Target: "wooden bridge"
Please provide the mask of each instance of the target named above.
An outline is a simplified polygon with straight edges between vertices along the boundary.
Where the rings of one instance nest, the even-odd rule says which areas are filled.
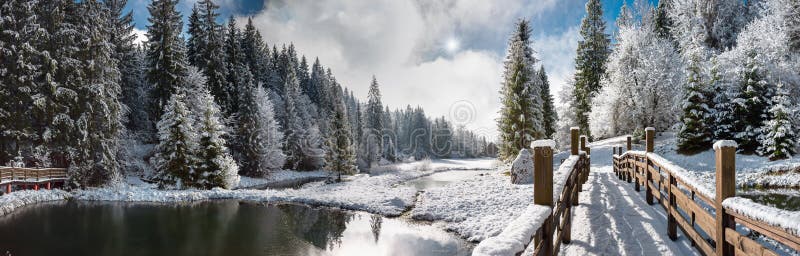
[[[5,193],[11,193],[14,187],[18,187],[22,189],[32,189],[37,190],[40,188],[51,189],[52,186],[59,185],[63,186],[67,179],[67,168],[30,168],[4,167],[0,166],[0,187],[5,185]]]
[[[780,255],[792,250],[800,253],[800,235],[797,227],[775,224],[780,222],[771,221],[775,213],[785,211],[761,205],[745,199],[736,197],[735,164],[736,143],[719,143],[715,145],[716,188],[709,188],[689,172],[654,153],[655,129],[647,128],[645,151],[632,151],[631,136],[627,137],[626,153],[621,147],[613,147],[613,174],[624,184],[631,184],[637,192],[644,190],[645,201],[637,200],[645,207],[662,209],[666,216],[663,234],[674,241],[681,237],[689,242],[700,255]],[[578,195],[589,174],[590,156],[585,137],[581,136],[578,147],[578,130],[574,127],[571,131],[571,155],[579,158],[577,162],[562,163],[572,165],[569,177],[563,184],[563,189],[554,203],[552,169],[552,154],[548,157],[547,149],[534,147],[535,180],[534,203],[552,208],[552,212],[544,221],[534,220],[541,224],[524,250],[516,255],[558,255],[561,245],[571,243],[573,206],[578,205]],[[749,211],[753,206],[771,213]],[[638,196],[642,193],[634,193],[629,196]],[[640,241],[655,241],[652,239],[643,239]],[[581,230],[587,227],[574,227]]]

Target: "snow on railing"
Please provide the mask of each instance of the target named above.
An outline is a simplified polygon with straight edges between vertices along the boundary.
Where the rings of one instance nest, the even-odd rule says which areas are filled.
[[[499,235],[492,237],[486,239],[476,246],[472,255],[513,255],[524,250],[536,232],[552,214],[552,209],[547,206],[532,204],[526,208],[524,213],[507,225]]]
[[[585,136],[582,142],[583,147],[578,151],[578,129],[572,129],[571,155],[561,163],[556,171],[552,171],[552,150],[556,144],[551,140],[542,140],[533,142],[531,146],[534,152],[533,156],[535,164],[534,197],[534,204],[529,205],[523,214],[507,225],[499,235],[485,239],[473,251],[473,255],[518,255],[524,251],[534,254],[551,255],[558,250],[559,243],[570,240],[572,207],[577,204],[578,193],[581,192],[581,185],[586,182],[588,174],[589,148],[585,148]],[[563,230],[555,230],[554,226],[563,227]],[[539,241],[536,245],[531,241]]]
[[[733,197],[724,200],[722,204],[725,208],[733,211],[751,219],[763,222],[783,229],[789,233],[796,236],[800,236],[800,211],[788,211],[757,203],[749,199],[740,197]]]
[[[695,173],[687,170],[660,156],[660,155],[652,153],[647,153],[646,156],[652,161],[658,165],[666,169],[686,184],[694,188],[697,192],[710,199],[713,200],[715,199],[715,188],[708,187]]]

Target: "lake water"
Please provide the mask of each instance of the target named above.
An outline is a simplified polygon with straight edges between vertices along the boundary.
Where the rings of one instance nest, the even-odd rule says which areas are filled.
[[[457,170],[452,171],[440,172],[434,174],[422,177],[412,180],[408,181],[404,183],[406,186],[410,186],[423,191],[426,189],[444,186],[448,184],[460,181],[478,177],[482,174],[487,173],[484,171],[477,171]]]
[[[400,219],[391,219],[371,214],[289,204],[269,205],[225,200],[176,205],[104,202],[72,202],[48,203],[24,208],[4,217],[0,217],[0,256],[8,252],[15,255],[240,255],[467,255],[471,253],[472,245],[453,235],[430,226]]]
[[[793,211],[800,211],[800,190],[784,189],[769,189],[765,190],[745,190],[737,192],[737,196],[748,198],[758,203],[775,207],[781,209]]]

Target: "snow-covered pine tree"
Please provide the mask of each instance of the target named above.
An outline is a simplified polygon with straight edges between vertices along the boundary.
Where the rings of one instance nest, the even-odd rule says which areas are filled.
[[[581,134],[590,136],[589,121],[589,114],[591,111],[591,99],[601,88],[600,82],[606,71],[606,63],[610,53],[610,42],[609,35],[605,33],[606,24],[603,18],[603,13],[601,4],[599,0],[589,0],[585,6],[586,11],[586,15],[582,21],[580,33],[582,38],[578,43],[577,53],[575,61],[576,65],[574,96],[576,111],[577,126],[580,128]]]
[[[188,19],[187,30],[189,37],[186,44],[186,54],[189,65],[200,68],[205,68],[205,62],[202,57],[207,43],[207,28],[204,26],[203,21],[200,16],[200,8],[196,2],[192,8],[191,13]]]
[[[229,95],[226,89],[228,85],[227,78],[228,71],[225,63],[226,59],[224,48],[224,34],[223,27],[216,22],[218,15],[216,10],[220,7],[212,2],[214,0],[201,0],[198,4],[197,20],[193,22],[190,17],[189,32],[190,38],[189,43],[189,47],[195,56],[189,59],[206,77],[206,86],[214,97],[220,107],[225,106],[231,97],[235,97],[235,95]],[[191,43],[194,39],[195,43]]]
[[[149,83],[154,85],[151,98],[151,116],[156,117],[162,116],[164,107],[171,97],[184,83],[188,63],[186,57],[184,39],[180,36],[183,26],[180,13],[176,10],[177,0],[154,0],[147,6],[150,13],[148,30],[147,52],[148,68],[146,76]]]
[[[530,142],[538,138],[542,138],[544,133],[542,125],[542,110],[541,89],[542,83],[535,70],[536,60],[533,56],[533,51],[530,45],[531,28],[528,20],[519,20],[509,41],[508,51],[504,64],[503,84],[501,90],[501,101],[503,105],[500,112],[500,117],[497,121],[500,134],[500,158],[506,160],[510,160],[514,158],[521,148],[527,148]]]
[[[253,76],[255,84],[263,83],[268,80],[269,58],[268,49],[265,44],[260,33],[253,24],[252,18],[249,18],[242,35],[242,48],[245,58],[244,62],[245,62]]]
[[[32,96],[37,92],[36,78],[39,74],[41,65],[35,61],[41,53],[34,46],[40,35],[34,11],[39,1],[21,0],[8,0],[0,4],[0,41],[0,84],[3,88],[0,92],[0,119],[0,147],[0,160],[7,161],[18,154],[27,145],[31,145],[36,136],[32,128],[33,122],[31,115],[23,114],[28,113],[33,102]]]
[[[737,141],[739,145],[738,150],[747,153],[754,153],[758,148],[760,144],[757,138],[762,134],[761,127],[765,120],[769,120],[769,109],[772,94],[767,81],[765,71],[761,66],[756,59],[757,53],[751,50],[745,53],[744,68],[741,74],[740,84],[738,89],[740,97],[731,99],[733,106],[732,114],[734,115],[735,119],[733,132],[735,131],[734,137]]]
[[[699,45],[690,55],[688,66],[686,67],[687,81],[684,90],[681,121],[681,127],[678,133],[678,151],[682,153],[694,153],[708,149],[713,141],[713,133],[711,129],[710,105],[710,100],[706,98],[708,94],[701,67],[701,57],[702,53],[698,52],[704,50]]]
[[[231,189],[237,187],[240,179],[238,173],[239,167],[228,151],[225,138],[226,128],[221,121],[221,113],[213,97],[205,87],[205,79],[199,71],[190,68],[186,83],[194,83],[188,87],[193,88],[191,97],[195,99],[197,105],[187,106],[194,115],[197,128],[198,146],[194,154],[197,162],[194,172],[190,171],[190,180],[184,180],[183,185],[193,187],[209,189],[216,187]]]
[[[292,170],[298,170],[304,158],[303,147],[304,139],[306,135],[302,122],[300,113],[296,104],[300,94],[300,86],[295,73],[294,68],[289,68],[284,90],[286,94],[284,101],[285,111],[284,134],[285,141],[283,145],[283,149],[286,156],[286,162],[284,168]]]
[[[789,5],[784,18],[787,36],[789,41],[790,47],[795,53],[800,53],[800,1],[794,0],[790,0]]]
[[[240,139],[240,160],[242,173],[249,176],[256,177],[264,177],[275,171],[279,170],[285,165],[285,157],[282,151],[282,146],[283,134],[278,131],[279,125],[274,116],[273,105],[266,92],[261,86],[248,86],[247,93],[241,98],[241,102],[238,125],[238,135]]]
[[[558,119],[558,116],[555,109],[553,97],[550,92],[550,87],[549,80],[543,65],[539,69],[538,74],[542,83],[541,97],[543,101],[542,108],[543,115],[544,117],[543,122],[544,138],[553,138],[556,132],[556,123]]]
[[[362,151],[364,154],[363,159],[369,168],[376,166],[381,160],[383,152],[383,107],[381,101],[381,96],[378,82],[375,76],[373,76],[368,93],[368,100],[365,106],[362,124],[364,124],[362,140]]]
[[[238,113],[240,104],[239,101],[241,93],[246,91],[248,86],[253,84],[252,77],[249,68],[245,62],[245,56],[242,47],[242,36],[232,15],[228,22],[228,27],[224,47],[226,55],[227,77],[228,85],[227,83],[226,92],[229,97],[226,101],[220,101],[223,111],[229,116]]]
[[[153,158],[152,163],[156,170],[154,179],[158,181],[161,187],[170,187],[175,186],[179,188],[186,186],[193,186],[192,182],[198,160],[195,154],[198,146],[196,137],[198,132],[193,129],[194,121],[188,108],[183,90],[180,90],[171,96],[164,109],[164,113],[157,125],[159,142],[155,149],[155,154]]]
[[[733,108],[732,98],[739,98],[739,89],[731,88],[721,80],[719,61],[715,56],[711,60],[709,75],[708,86],[713,92],[717,92],[713,97],[713,107],[711,123],[715,141],[716,140],[733,140],[735,132],[734,127],[736,119],[732,112]]]
[[[334,90],[332,96],[333,106],[332,117],[330,127],[330,135],[327,141],[326,162],[326,167],[331,171],[337,174],[337,181],[341,181],[341,174],[352,174],[357,172],[355,146],[351,130],[343,97],[341,90]]]
[[[83,40],[79,40],[77,58],[83,67],[83,73],[84,83],[75,90],[78,96],[77,108],[80,114],[76,119],[75,133],[85,136],[75,143],[69,172],[71,180],[82,186],[98,186],[119,178],[119,165],[117,157],[120,135],[123,128],[122,122],[123,106],[118,100],[121,93],[120,83],[120,76],[116,60],[113,56],[114,45],[110,42],[112,25],[108,22],[112,20],[108,11],[96,0],[88,0],[80,3],[82,26],[78,26],[77,32],[82,36]]]
[[[113,56],[117,61],[120,74],[120,86],[122,89],[121,101],[127,109],[124,123],[128,130],[136,130],[140,126],[132,119],[132,106],[136,106],[139,99],[133,97],[136,89],[140,87],[141,79],[142,79],[139,61],[134,43],[136,36],[133,32],[133,18],[132,11],[123,14],[127,0],[105,0],[103,3],[110,13],[109,14],[111,30],[110,41],[114,47],[113,52]]]
[[[672,0],[662,0],[658,2],[655,17],[655,29],[657,34],[660,38],[665,39],[674,40],[674,36],[671,30],[674,26],[674,22],[668,13],[672,11]]]
[[[759,138],[761,145],[758,151],[760,155],[768,156],[770,160],[776,160],[790,158],[796,153],[797,139],[796,130],[791,119],[791,100],[787,88],[780,82],[776,84],[776,92],[772,99],[772,106],[769,110],[771,119],[764,122],[762,129],[762,134]]]

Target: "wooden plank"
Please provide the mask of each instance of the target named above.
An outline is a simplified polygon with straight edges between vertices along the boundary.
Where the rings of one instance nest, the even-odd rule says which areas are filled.
[[[737,223],[746,227],[778,242],[795,250],[800,251],[800,237],[790,234],[784,230],[778,227],[773,226],[760,221],[754,220],[734,212],[728,209],[728,214],[734,217],[736,222]]]
[[[715,226],[715,219],[707,212],[698,205],[682,192],[680,191],[673,184],[672,188],[677,206],[691,216],[694,212],[695,220],[695,224],[696,224],[711,237],[714,237],[716,231]],[[676,218],[682,218],[677,215],[676,214]]]
[[[705,255],[710,255],[714,254],[714,250],[699,234],[685,219],[681,217],[677,211],[673,209],[671,213],[674,216],[676,216],[676,220],[678,225],[687,237],[691,240],[698,246],[697,248]]]
[[[742,235],[730,228],[725,228],[725,238],[726,242],[734,246],[738,254],[743,255],[766,256],[777,256],[778,254],[745,236]]]

